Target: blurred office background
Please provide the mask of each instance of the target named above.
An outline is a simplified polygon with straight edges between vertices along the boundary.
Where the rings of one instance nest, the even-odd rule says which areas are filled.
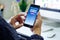
[[[35,0],[35,4],[38,5],[40,5],[41,9],[40,8],[40,13],[43,18],[42,29],[42,36],[43,36],[45,40],[60,40],[60,34],[59,36],[60,32],[59,33],[60,29],[60,0]]]
[[[42,17],[43,21],[42,26],[42,34],[41,34],[44,38],[46,40],[60,40],[60,0],[27,0],[27,2],[29,5],[34,2],[36,5],[40,5],[41,9],[40,7],[40,13]],[[0,4],[3,4],[5,6],[3,14],[3,17],[7,20],[11,18],[13,16],[14,16],[13,10],[12,12],[11,9],[12,2],[18,3],[17,2],[16,0],[0,0]],[[28,7],[26,11],[28,10],[29,6]],[[20,12],[21,12],[20,10],[17,14]],[[20,1],[21,1],[22,0],[20,0]]]
[[[11,7],[13,4],[12,5],[13,2],[17,4],[18,3],[17,0],[0,0],[0,4],[4,5],[4,9],[3,16],[5,19],[8,19],[14,15],[13,11],[15,10],[13,9],[13,7],[11,11]],[[33,3],[33,0],[24,0],[27,2],[28,6],[32,3]],[[21,1],[23,0],[19,0]],[[17,12],[17,14],[18,14],[18,13]]]

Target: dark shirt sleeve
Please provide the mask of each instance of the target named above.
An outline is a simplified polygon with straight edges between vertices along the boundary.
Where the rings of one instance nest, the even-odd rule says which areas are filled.
[[[44,40],[43,37],[36,34],[35,34],[31,36],[31,40]]]

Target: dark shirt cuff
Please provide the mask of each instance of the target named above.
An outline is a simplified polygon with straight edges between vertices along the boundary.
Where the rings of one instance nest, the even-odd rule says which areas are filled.
[[[31,36],[31,40],[44,40],[42,36],[35,34]]]

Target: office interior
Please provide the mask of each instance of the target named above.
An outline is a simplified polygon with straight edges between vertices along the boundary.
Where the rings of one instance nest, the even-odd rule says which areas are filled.
[[[42,18],[42,22],[41,35],[44,39],[45,40],[60,40],[60,0],[25,0],[28,5],[25,11],[26,12],[27,12],[30,5],[31,4],[39,5],[40,6],[40,10],[39,11]],[[8,22],[10,18],[20,13],[22,13],[22,12],[19,8],[17,4],[20,3],[16,0],[0,0],[0,5],[2,5],[4,7],[3,12],[0,12],[1,13],[3,14],[0,14],[4,19]],[[20,32],[20,29],[16,30],[20,33],[21,32],[23,31],[23,33],[26,33],[22,30],[25,28],[21,28],[21,30]],[[30,33],[28,34],[28,31],[27,34],[28,35],[30,35],[34,33],[31,33],[32,32],[28,29],[27,29],[24,31],[28,30]],[[19,1],[21,2],[22,0]],[[0,9],[1,11],[1,7]],[[16,8],[13,8],[14,7]]]

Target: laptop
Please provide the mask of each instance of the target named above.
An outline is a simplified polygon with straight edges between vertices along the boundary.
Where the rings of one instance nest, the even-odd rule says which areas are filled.
[[[30,37],[30,36],[34,34],[30,29],[30,28],[23,26],[22,27],[16,30],[19,34],[25,35]]]

